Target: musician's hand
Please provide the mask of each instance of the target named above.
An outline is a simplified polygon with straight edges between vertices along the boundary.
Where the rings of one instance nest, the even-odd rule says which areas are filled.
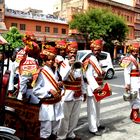
[[[64,61],[55,61],[55,63],[56,63],[59,68],[63,62]]]
[[[81,80],[81,77],[78,77],[74,80],[79,81]]]
[[[69,59],[69,64],[72,65],[73,65],[76,59],[74,56]]]
[[[106,72],[104,71],[102,71],[102,76],[105,77]]]
[[[84,98],[83,102],[85,102],[87,98],[87,95],[86,94],[82,95],[84,96]]]
[[[125,87],[126,92],[130,91],[131,87],[130,84],[127,84]]]
[[[30,102],[31,95],[28,99],[25,92],[22,96],[22,102],[25,104]]]
[[[61,89],[63,87],[63,83],[64,82],[60,81],[59,80],[58,85]]]
[[[55,90],[52,89],[48,92],[51,92],[49,93],[53,95],[53,97],[55,97],[57,96],[57,92]]]
[[[94,92],[102,92],[102,88],[100,87],[99,87],[95,89]]]
[[[13,90],[9,90],[8,93],[8,97],[12,97],[14,92]]]
[[[53,65],[54,68],[58,69],[58,63],[55,62]]]

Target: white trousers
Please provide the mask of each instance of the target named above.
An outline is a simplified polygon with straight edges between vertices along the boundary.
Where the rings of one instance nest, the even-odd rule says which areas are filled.
[[[140,111],[140,98],[137,98],[132,101],[130,101],[131,108],[135,109],[139,108]],[[140,94],[140,93],[139,92],[139,94]]]
[[[74,130],[76,127],[78,122],[80,110],[81,104],[82,101],[80,100],[78,101],[67,101],[63,102],[63,108],[64,114],[64,118],[60,120],[60,124],[59,129],[57,135],[57,140],[63,140],[67,138],[73,138],[75,137]]]
[[[58,130],[59,122],[60,121],[41,121],[40,124],[41,122],[40,131],[40,138],[45,138],[45,139],[49,137],[51,134],[55,134],[55,136]]]
[[[88,96],[87,99],[87,113],[88,119],[89,131],[94,132],[98,131],[98,127],[100,124],[100,102],[96,102],[94,98],[95,97],[92,97]]]

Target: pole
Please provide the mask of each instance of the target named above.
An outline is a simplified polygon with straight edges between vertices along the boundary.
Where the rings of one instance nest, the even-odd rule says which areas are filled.
[[[0,73],[0,96],[1,98],[2,85],[3,76],[4,66],[4,59],[5,55],[4,57],[5,49],[5,45],[2,45],[2,50],[3,54],[2,57],[2,61]]]

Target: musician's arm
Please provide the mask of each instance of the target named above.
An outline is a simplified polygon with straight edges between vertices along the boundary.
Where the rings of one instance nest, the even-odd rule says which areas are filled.
[[[89,65],[89,67],[86,72],[85,74],[86,74],[87,81],[92,91],[93,93],[94,91],[94,90],[100,87],[94,77],[93,73],[93,69],[91,65]]]

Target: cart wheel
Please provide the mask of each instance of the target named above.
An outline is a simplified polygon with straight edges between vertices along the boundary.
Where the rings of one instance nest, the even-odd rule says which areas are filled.
[[[2,132],[0,132],[0,140],[19,140],[21,139],[16,136],[8,133]]]
[[[0,113],[5,115],[3,116],[5,117],[2,116],[3,119],[4,117],[3,122],[3,124],[2,125],[16,130],[15,135],[21,139],[19,140],[25,140],[25,126],[23,122],[19,116],[14,112],[8,110],[4,110],[3,113]],[[0,118],[1,118],[1,114],[0,116]]]

